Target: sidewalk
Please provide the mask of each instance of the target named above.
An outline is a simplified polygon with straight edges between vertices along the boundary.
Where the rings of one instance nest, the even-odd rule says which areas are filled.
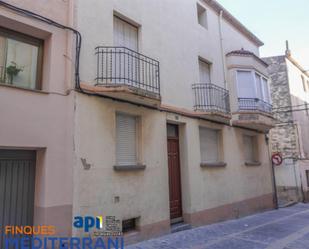
[[[305,249],[309,248],[309,204],[299,204],[286,208],[271,211],[235,220],[228,221],[171,234],[162,237],[126,247],[128,249]]]

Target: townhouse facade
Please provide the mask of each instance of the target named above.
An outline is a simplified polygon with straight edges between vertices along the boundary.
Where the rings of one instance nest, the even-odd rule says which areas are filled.
[[[182,222],[195,226],[244,215],[273,207],[273,186],[266,134],[273,125],[266,63],[259,58],[259,48],[263,43],[249,31],[215,1],[110,1],[77,1],[75,9],[75,26],[83,35],[83,48],[81,54],[81,87],[85,94],[77,93],[74,134],[76,145],[76,164],[74,168],[74,214],[106,214],[117,217],[122,223],[128,243],[170,232],[172,224]]]
[[[59,235],[84,236],[83,231],[72,227],[72,219],[76,216],[113,216],[120,222],[127,244],[170,232],[172,225],[180,222],[196,226],[245,215],[274,207],[272,171],[266,135],[273,125],[267,65],[259,56],[259,47],[264,44],[216,1],[165,1],[161,0],[139,1],[112,0],[98,1],[51,1],[47,5],[24,1],[13,0],[8,2],[20,8],[27,9],[79,31],[83,39],[79,61],[80,89],[74,89],[75,40],[72,31],[48,24],[0,5],[0,82],[0,154],[1,176],[2,225],[13,221],[18,225],[44,224],[55,225]]]
[[[309,171],[309,146],[308,141],[309,135],[308,131],[309,123],[309,74],[292,55],[287,43],[285,55],[269,57],[264,59],[269,65],[268,71],[271,78],[271,93],[273,102],[274,114],[276,121],[276,126],[270,131],[270,150],[274,153],[280,152],[284,159],[283,164],[275,168],[275,174],[279,202],[283,205],[290,202],[308,201]]]

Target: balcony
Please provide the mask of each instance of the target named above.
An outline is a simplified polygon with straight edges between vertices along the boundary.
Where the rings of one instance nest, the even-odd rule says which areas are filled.
[[[96,86],[95,87],[102,95],[106,95],[115,98],[147,105],[155,106],[159,105],[161,100],[160,93],[160,83],[159,62],[156,60],[124,47],[105,47],[101,46],[96,48],[97,64]]]
[[[230,112],[229,91],[216,85],[212,84],[193,84],[192,86],[194,97],[194,109],[197,115],[205,117],[212,120],[227,122],[231,119]]]
[[[260,99],[256,98],[238,98],[239,110],[242,111],[258,111],[263,112],[269,114],[271,114],[272,110],[272,105]]]
[[[264,132],[268,132],[272,128],[274,127],[274,120],[272,114],[272,105],[258,98],[238,98],[238,112],[233,113],[233,125],[241,126],[242,127],[249,128]]]

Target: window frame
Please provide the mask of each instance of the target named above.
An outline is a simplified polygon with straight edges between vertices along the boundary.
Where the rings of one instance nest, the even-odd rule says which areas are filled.
[[[20,88],[32,90],[42,90],[43,69],[44,45],[44,40],[30,36],[26,34],[9,29],[0,26],[0,36],[2,36],[6,38],[11,39],[28,44],[34,46],[38,47],[37,67],[36,72],[36,77],[35,88],[22,87],[14,85],[11,85],[18,88]],[[2,85],[10,85],[5,83],[4,83],[0,83]]]
[[[258,166],[259,164],[260,166],[259,150],[258,135],[250,134],[243,134],[242,137],[243,145],[245,149],[246,145],[247,146],[245,142],[245,137],[250,137],[251,140],[252,138],[252,157],[249,161],[246,157],[246,151],[244,148],[244,153],[243,152],[245,164],[249,166],[254,165]]]
[[[253,81],[252,81],[254,85],[253,87],[254,91],[255,99],[258,99],[270,104],[272,103],[271,95],[270,91],[269,78],[264,75],[261,73],[255,70],[249,69],[242,69],[240,68],[236,70],[236,78],[237,94],[238,98],[246,98],[244,97],[240,97],[239,95],[240,85],[238,73],[241,72],[250,72],[251,77]],[[257,74],[260,78],[260,82],[261,92],[262,94],[261,99],[258,95],[258,89],[256,76]],[[267,91],[266,93],[264,87],[263,83],[263,79],[266,80],[267,86]],[[267,101],[265,97],[267,93],[268,95],[269,101]]]
[[[141,136],[141,120],[140,116],[128,113],[120,112],[116,112],[115,115],[115,139],[116,137],[115,144],[115,165],[118,167],[124,168],[128,167],[137,166],[141,165],[140,161],[141,157],[140,158],[141,152],[140,138]],[[117,131],[118,133],[117,126],[117,116],[119,115],[124,116],[131,117],[135,119],[135,150],[136,154],[135,156],[136,160],[133,165],[128,163],[126,164],[122,162],[119,162],[118,159],[117,136]]]
[[[222,130],[219,128],[214,128],[206,126],[202,126],[202,125],[198,127],[199,133],[199,138],[200,156],[200,163],[203,164],[207,165],[208,164],[218,164],[223,162],[223,156],[224,158],[223,151],[223,137]],[[205,129],[215,131],[217,135],[217,160],[215,161],[203,161],[203,157],[202,154],[203,152],[201,147],[202,143],[201,138],[201,129]]]
[[[197,21],[200,26],[207,30],[208,30],[208,10],[203,5],[198,2],[197,1],[196,5]],[[205,15],[204,18],[204,23],[200,22],[200,15]]]

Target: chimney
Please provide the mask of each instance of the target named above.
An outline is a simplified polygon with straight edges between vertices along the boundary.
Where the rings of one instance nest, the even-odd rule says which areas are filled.
[[[285,53],[287,57],[290,57],[291,55],[291,50],[289,48],[289,43],[287,39],[286,41],[286,49]]]

